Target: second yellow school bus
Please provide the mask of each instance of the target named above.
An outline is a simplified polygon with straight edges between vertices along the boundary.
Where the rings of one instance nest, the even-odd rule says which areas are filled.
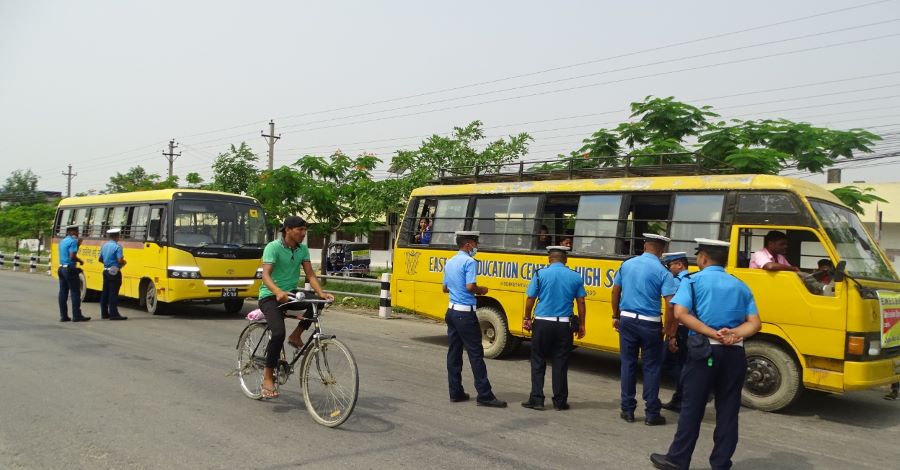
[[[121,228],[120,242],[127,265],[122,269],[123,281],[119,296],[134,298],[151,313],[161,313],[171,303],[187,301],[201,301],[224,304],[227,313],[238,313],[246,297],[257,297],[261,276],[261,257],[266,241],[266,224],[264,210],[254,198],[221,192],[181,189],[168,189],[92,196],[66,198],[59,203],[54,226],[51,254],[51,272],[55,277],[58,266],[58,244],[69,225],[78,225],[82,242],[77,255],[84,261],[82,277],[82,300],[97,298],[102,288],[102,265],[98,260],[100,247],[106,242],[106,229]]]
[[[612,352],[618,351],[619,339],[611,324],[610,295],[613,277],[624,259],[642,253],[640,233],[651,231],[673,238],[668,251],[694,252],[694,237],[731,241],[728,271],[749,285],[755,296],[763,324],[761,333],[747,341],[748,373],[743,395],[743,404],[764,410],[778,410],[794,402],[804,388],[838,392],[865,389],[900,380],[900,328],[889,328],[898,320],[890,310],[890,300],[900,301],[900,278],[855,214],[827,190],[802,180],[763,175],[719,175],[542,181],[441,185],[419,188],[413,192],[395,248],[392,304],[443,320],[448,301],[441,289],[444,263],[456,253],[453,231],[476,230],[482,232],[478,256],[478,283],[489,288],[489,294],[477,298],[486,356],[498,357],[513,350],[528,335],[522,328],[526,288],[535,271],[548,263],[543,247],[571,237],[574,245],[567,265],[582,275],[587,291],[587,335],[576,345]],[[772,229],[786,233],[791,244],[786,258],[802,272],[773,272],[748,268],[751,253],[762,248],[762,237]],[[820,259],[829,259],[840,268],[835,282],[821,283],[810,277]],[[428,245],[415,244],[415,230],[422,218],[431,224],[432,237]]]

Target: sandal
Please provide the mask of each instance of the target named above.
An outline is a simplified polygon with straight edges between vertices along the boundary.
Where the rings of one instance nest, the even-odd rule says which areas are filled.
[[[279,394],[277,387],[270,388],[263,385],[261,388],[261,392],[262,398],[267,399],[271,399],[278,398]]]

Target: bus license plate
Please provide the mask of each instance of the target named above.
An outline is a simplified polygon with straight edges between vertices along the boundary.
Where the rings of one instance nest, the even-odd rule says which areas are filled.
[[[224,288],[222,291],[222,297],[225,298],[234,298],[238,297],[238,293],[236,288]]]

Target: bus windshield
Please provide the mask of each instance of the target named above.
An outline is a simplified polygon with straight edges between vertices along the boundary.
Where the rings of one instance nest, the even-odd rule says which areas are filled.
[[[219,247],[230,248],[257,247],[261,248],[265,244],[266,228],[262,209],[258,206],[226,201],[192,200],[176,200],[174,204],[174,245],[188,247]]]
[[[869,236],[856,214],[850,210],[821,201],[810,201],[811,206],[820,220],[826,233],[831,240],[842,260],[846,261],[846,270],[851,276],[857,277],[896,281],[897,277],[881,254],[875,247],[875,243]]]

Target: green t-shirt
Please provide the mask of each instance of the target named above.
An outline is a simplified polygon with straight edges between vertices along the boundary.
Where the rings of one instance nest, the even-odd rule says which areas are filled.
[[[293,250],[285,246],[281,240],[274,240],[266,245],[263,253],[262,260],[263,264],[269,264],[273,265],[271,276],[278,288],[284,291],[289,291],[297,287],[303,261],[310,261],[309,251],[307,245],[301,244]],[[263,282],[260,288],[258,299],[262,299],[274,295]]]

